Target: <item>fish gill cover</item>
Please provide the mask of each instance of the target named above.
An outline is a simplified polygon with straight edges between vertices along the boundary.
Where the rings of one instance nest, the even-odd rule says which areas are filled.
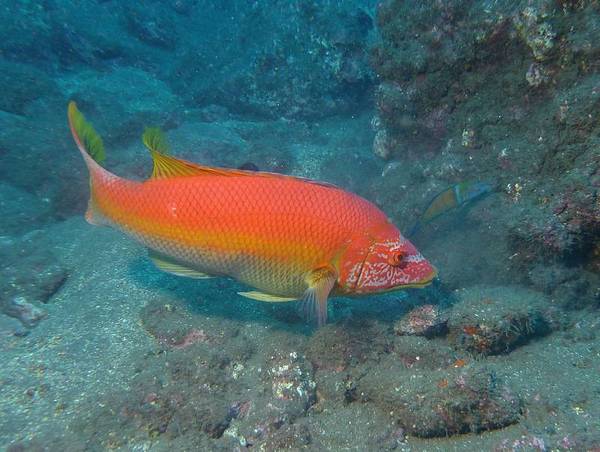
[[[49,0],[44,2],[5,2],[0,10],[0,209],[0,450],[162,449],[367,450],[593,450],[600,447],[599,325],[600,315],[600,3],[594,0],[461,0],[229,1],[186,0],[134,2]],[[168,157],[211,167],[242,168],[322,180],[374,203],[405,235],[419,225],[411,241],[439,272],[431,287],[360,298],[330,297],[327,324],[317,329],[307,325],[293,303],[267,303],[237,296],[254,289],[225,278],[189,279],[163,273],[150,264],[145,250],[111,229],[90,227],[83,219],[90,192],[87,171],[70,136],[64,110],[72,99],[85,115],[75,122],[86,147],[107,155],[101,166],[125,179],[145,181],[152,172],[152,162],[140,139],[144,131],[148,146],[163,153],[168,138]],[[163,268],[198,277],[198,271],[153,255]],[[465,189],[485,183],[485,197]],[[325,219],[335,225],[342,221],[339,215]]]

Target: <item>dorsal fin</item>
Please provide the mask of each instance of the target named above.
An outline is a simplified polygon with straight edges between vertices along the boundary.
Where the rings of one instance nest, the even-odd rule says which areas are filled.
[[[157,128],[146,128],[142,138],[143,143],[148,149],[152,155],[154,166],[151,178],[155,179],[186,176],[214,176],[237,177],[243,176],[262,177],[269,177],[287,179],[294,179],[327,187],[339,189],[337,186],[324,182],[316,181],[300,177],[268,172],[203,166],[167,155],[169,147],[166,138],[161,130]]]
[[[158,128],[151,127],[145,129],[142,139],[144,144],[150,152],[153,160],[153,170],[151,178],[155,179],[162,178],[166,178],[180,176],[189,176],[200,175],[204,173],[203,168],[190,162],[172,157],[167,154],[169,147],[164,133]]]
[[[199,165],[188,161],[167,155],[169,147],[164,133],[159,128],[146,128],[146,129],[141,139],[152,155],[154,166],[151,178],[163,178],[187,176],[198,176],[202,175],[209,176],[239,176],[254,175],[257,173],[250,171],[222,168],[217,168]]]
[[[165,135],[160,128],[156,127],[147,127],[144,131],[142,136],[142,140],[145,146],[152,152],[156,152],[162,154],[168,154],[169,150],[169,145]]]

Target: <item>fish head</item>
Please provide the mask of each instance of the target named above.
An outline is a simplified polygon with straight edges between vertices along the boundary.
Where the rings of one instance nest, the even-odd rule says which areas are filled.
[[[415,247],[410,241],[405,238],[393,224],[387,222],[374,228],[363,237],[357,240],[352,240],[341,262],[340,276],[338,283],[343,292],[355,295],[380,293],[407,288],[420,288],[429,285],[437,275],[436,269]]]

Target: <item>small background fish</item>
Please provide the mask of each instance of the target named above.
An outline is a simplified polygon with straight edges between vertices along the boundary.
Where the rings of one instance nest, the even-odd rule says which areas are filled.
[[[408,235],[409,237],[415,234],[424,225],[429,223],[439,216],[455,208],[463,206],[468,203],[473,201],[492,191],[492,185],[486,182],[461,182],[450,187],[438,194],[432,199],[419,219],[411,229]]]

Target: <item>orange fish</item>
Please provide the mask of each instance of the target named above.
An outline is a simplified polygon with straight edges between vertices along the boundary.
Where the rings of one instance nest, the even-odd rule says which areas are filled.
[[[427,286],[436,275],[435,269],[398,230],[376,206],[362,198],[332,185],[279,174],[202,166],[167,155],[166,141],[158,129],[147,129],[142,140],[153,156],[154,167],[152,176],[144,182],[128,180],[112,174],[100,165],[104,157],[104,148],[100,137],[71,101],[68,108],[69,126],[90,173],[90,198],[86,218],[91,224],[113,226],[149,248],[151,258],[160,269],[177,275],[198,278],[221,276],[231,277],[258,290],[238,293],[243,296],[260,301],[279,302],[302,300],[305,315],[321,325],[326,322],[328,296],[370,294],[405,288]]]

